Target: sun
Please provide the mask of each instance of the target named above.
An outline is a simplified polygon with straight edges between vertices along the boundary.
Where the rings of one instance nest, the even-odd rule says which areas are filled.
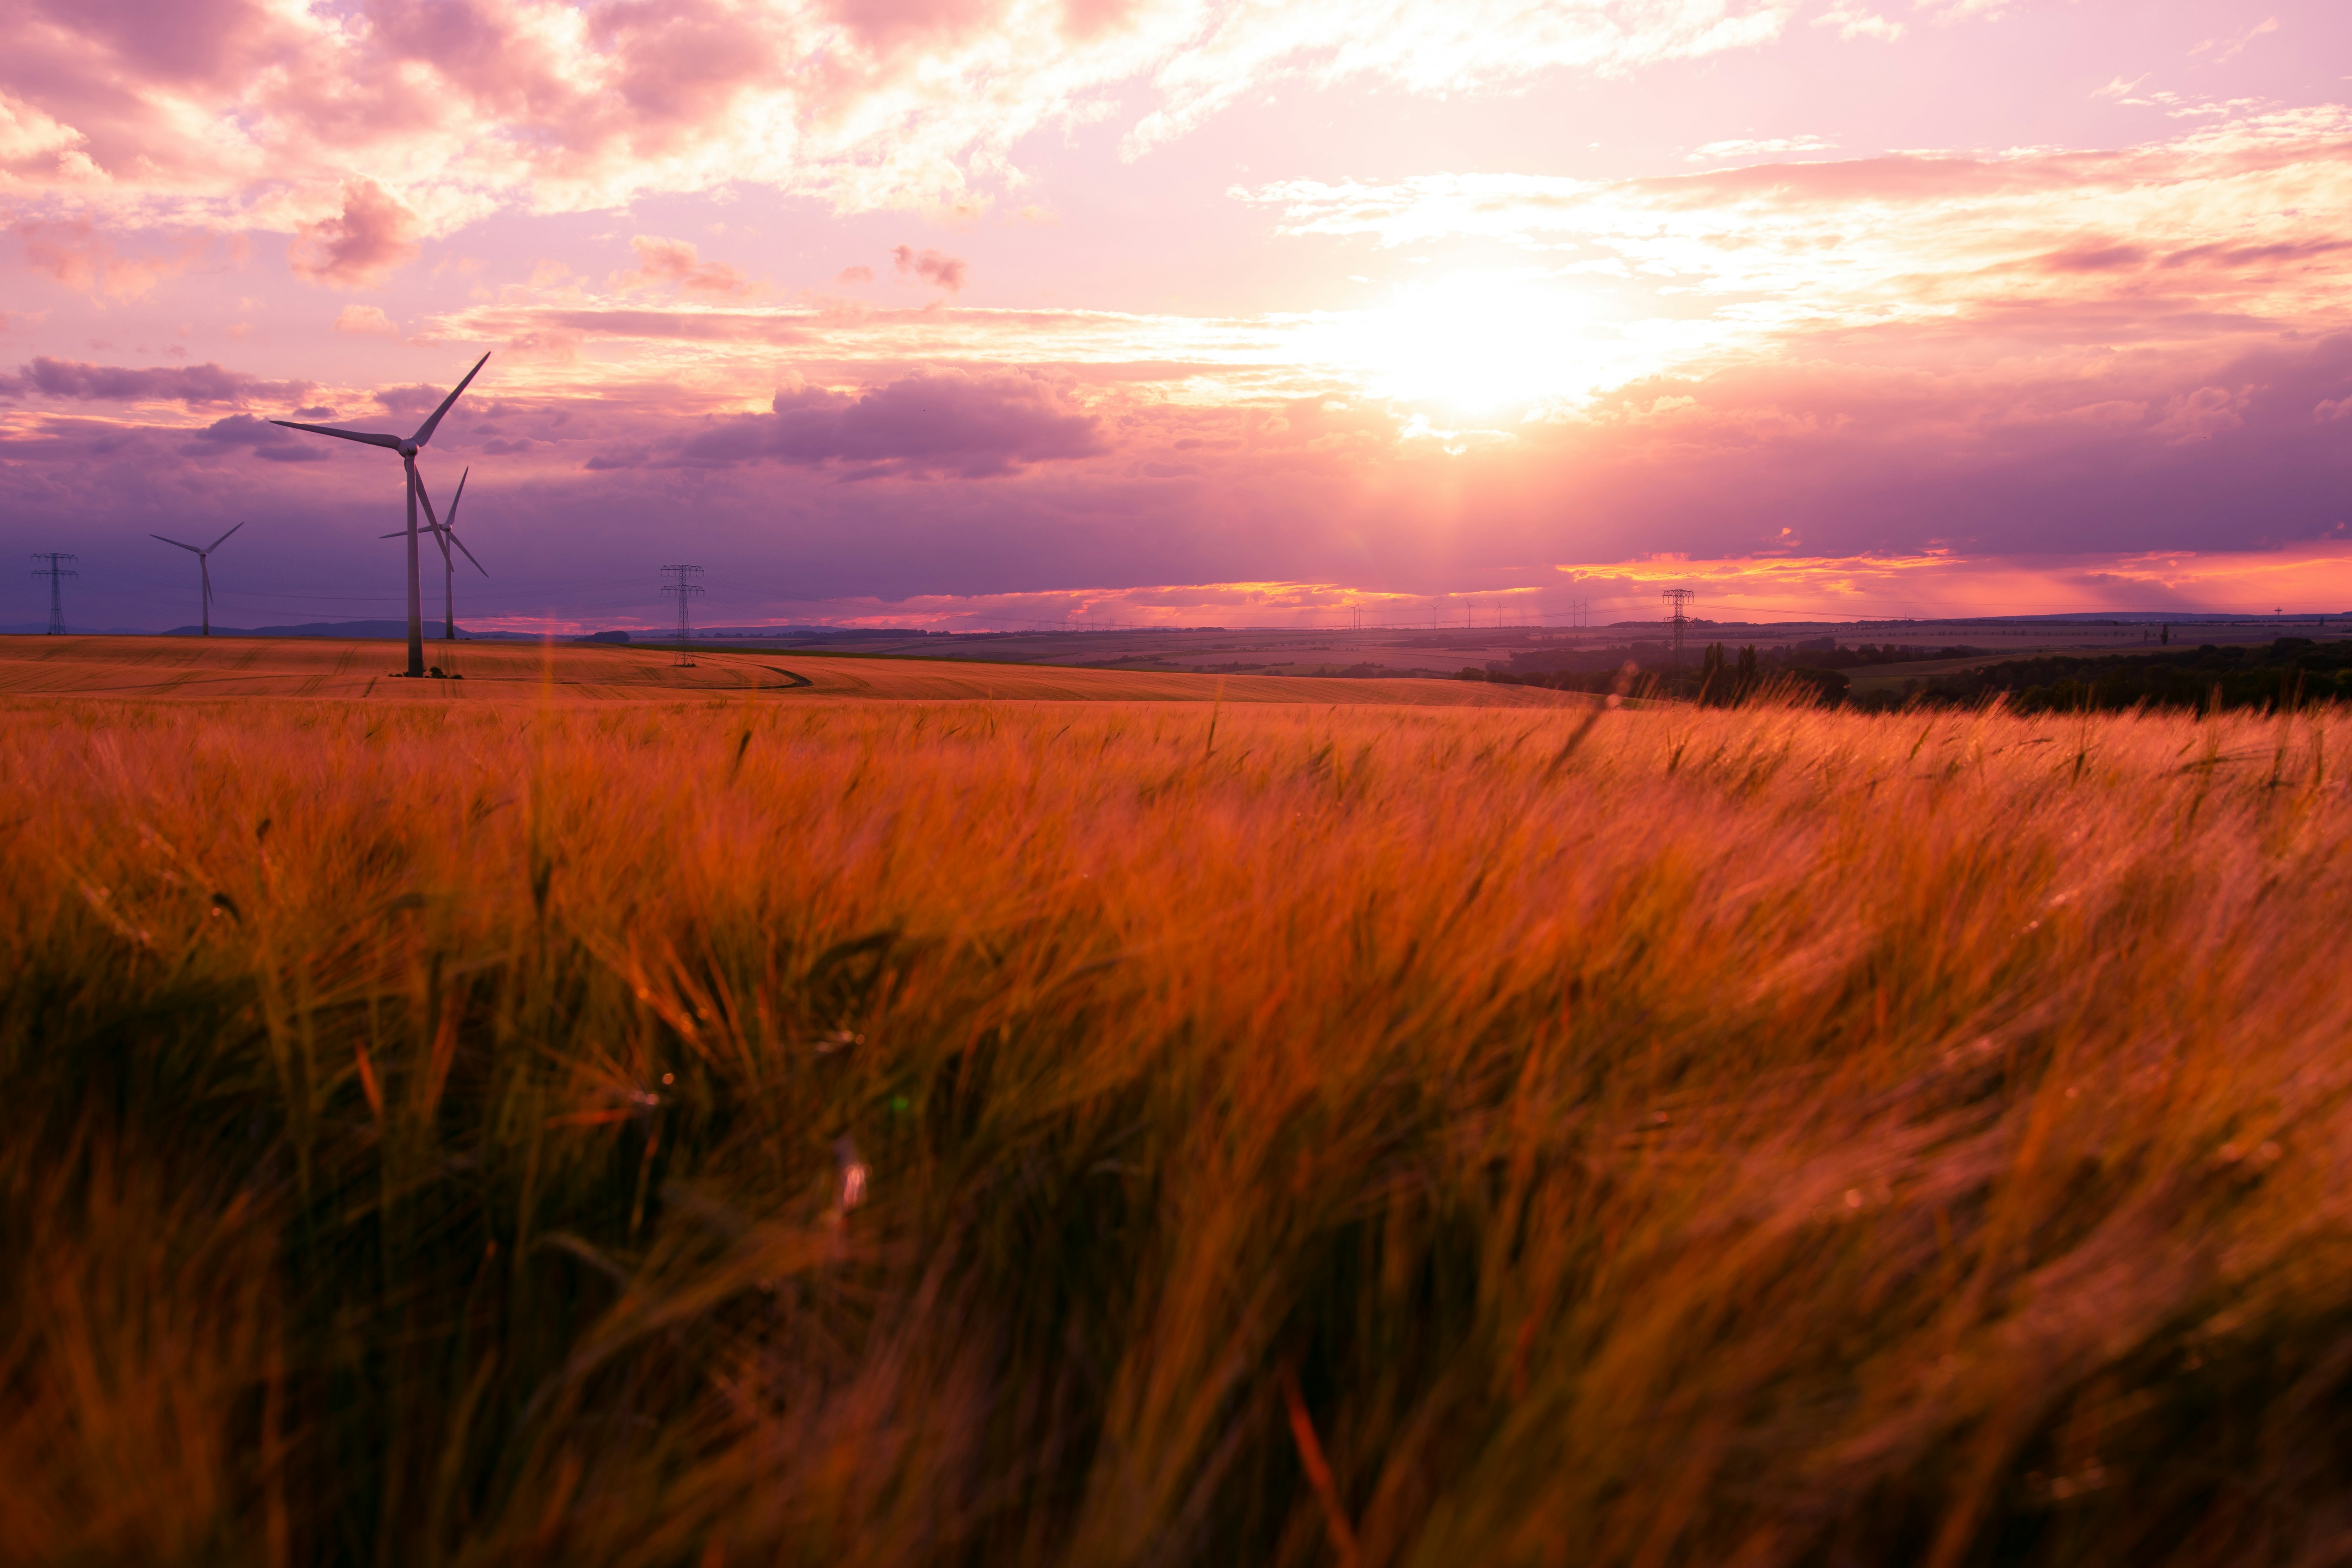
[[[1442,404],[1465,413],[1487,416],[1591,390],[1609,353],[1613,331],[1593,321],[1590,302],[1572,289],[1520,275],[1465,271],[1400,287],[1391,302],[1333,321],[1332,353],[1360,375],[1368,393],[1406,403]]]

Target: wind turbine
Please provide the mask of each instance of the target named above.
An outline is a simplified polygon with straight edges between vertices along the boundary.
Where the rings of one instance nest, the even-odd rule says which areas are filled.
[[[469,466],[463,473],[452,503],[450,518],[444,523],[435,515],[429,497],[419,479],[419,495],[425,504],[427,516],[445,559],[445,640],[457,641],[454,625],[454,558],[449,548],[453,542],[487,578],[487,570],[455,534],[454,528],[467,478],[470,473]],[[389,538],[400,537],[400,530],[379,537]]]
[[[487,352],[413,436],[404,439],[389,434],[359,432],[334,426],[276,420],[270,422],[287,427],[339,437],[397,451],[404,463],[407,500],[407,567],[408,660],[407,678],[425,677],[421,617],[421,595],[416,535],[416,506],[423,489],[415,462],[418,452],[428,442],[442,419],[490,356]]]
[[[157,533],[151,536],[196,554],[199,558],[202,584],[202,636],[209,637],[209,605],[213,594],[209,584],[208,556],[245,523],[241,521],[207,546],[201,547],[169,539]]]

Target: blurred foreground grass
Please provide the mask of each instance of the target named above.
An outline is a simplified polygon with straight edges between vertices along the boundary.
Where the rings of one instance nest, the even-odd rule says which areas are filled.
[[[2352,760],[2326,715],[2069,719],[1741,711],[1328,711],[1095,705],[180,706],[56,700],[0,712],[0,1539],[11,1562],[704,1564],[2336,1563],[2352,1555],[2352,1058],[2347,1057]]]

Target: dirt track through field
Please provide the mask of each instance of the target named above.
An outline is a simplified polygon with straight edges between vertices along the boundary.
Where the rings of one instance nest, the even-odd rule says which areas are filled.
[[[426,660],[464,679],[411,681],[395,675],[404,660],[401,643],[375,640],[19,636],[0,638],[0,694],[195,699],[314,697],[407,700],[476,700],[556,694],[573,699],[641,700],[758,695],[795,701],[844,698],[872,700],[1275,703],[1515,708],[1580,706],[1591,699],[1538,689],[1433,679],[1351,679],[1121,671],[938,660],[731,651],[698,651],[691,667],[678,668],[668,651],[604,644],[427,643]]]

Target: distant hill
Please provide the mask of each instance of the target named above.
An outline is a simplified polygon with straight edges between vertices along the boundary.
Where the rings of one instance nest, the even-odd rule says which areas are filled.
[[[406,639],[407,623],[404,620],[381,620],[310,623],[248,628],[215,626],[210,634],[215,637],[321,637]],[[536,634],[496,632],[469,632],[458,627],[459,640],[538,640]],[[443,622],[424,621],[423,634],[426,641],[442,640]],[[161,635],[194,637],[202,635],[199,626],[188,625],[172,628]]]
[[[845,627],[832,626],[786,624],[771,626],[694,627],[692,640],[778,640],[808,641],[826,639],[887,638],[896,640],[919,637],[950,637],[957,634],[907,627]],[[635,636],[646,640],[676,640],[673,635],[656,628],[639,631]]]
[[[695,642],[746,639],[804,641],[837,639],[886,638],[899,640],[929,635],[944,638],[951,635],[916,628],[853,627],[805,625],[785,625],[756,627],[696,627],[691,637]],[[215,625],[213,637],[299,637],[405,639],[405,620],[385,619],[238,627]],[[98,635],[201,637],[201,626],[189,623],[157,634],[145,627],[69,627],[71,635]],[[541,633],[480,630],[470,631],[458,627],[460,641],[538,641]],[[610,632],[587,633],[595,640],[675,641],[674,635],[658,628],[639,628],[620,637]],[[0,624],[0,635],[38,635],[47,631],[47,622]],[[442,637],[442,622],[425,621],[425,638],[436,641]],[[558,634],[556,641],[582,640],[583,634]]]

